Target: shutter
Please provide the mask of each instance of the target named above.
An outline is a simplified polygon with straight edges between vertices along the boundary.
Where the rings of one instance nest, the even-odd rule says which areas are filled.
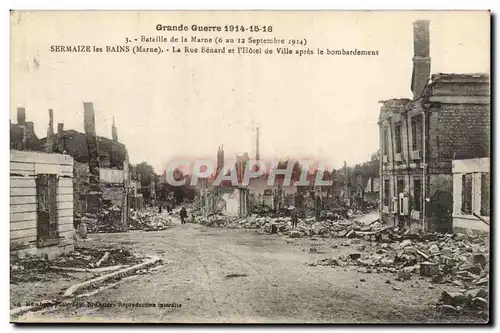
[[[44,174],[39,174],[36,178],[36,185],[37,207],[37,238],[39,241],[48,238],[49,234],[49,210],[48,205],[49,201],[48,182],[48,175]]]
[[[43,246],[50,245],[49,239],[58,239],[58,216],[57,197],[58,179],[56,174],[38,174],[36,178],[37,215],[37,236],[38,246]]]
[[[48,188],[49,194],[49,238],[58,238],[58,210],[57,199],[58,179],[57,175],[50,175],[49,180]]]

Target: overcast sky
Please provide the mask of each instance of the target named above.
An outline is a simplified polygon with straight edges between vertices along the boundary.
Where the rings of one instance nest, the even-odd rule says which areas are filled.
[[[445,72],[467,73],[476,72],[489,72],[489,14],[484,12],[348,12],[272,13],[268,12],[240,13],[185,13],[181,15],[169,12],[116,12],[56,13],[38,12],[12,16],[11,119],[16,123],[16,107],[26,107],[27,120],[34,121],[38,137],[46,136],[49,107],[54,110],[54,123],[63,122],[66,129],[83,130],[83,102],[94,102],[97,134],[111,138],[111,123],[114,115],[120,142],[126,144],[132,164],[147,160],[159,172],[169,160],[177,156],[215,158],[218,145],[223,144],[228,158],[246,152],[255,156],[255,125],[260,127],[261,157],[269,159],[287,156],[298,158],[305,157],[325,161],[330,168],[339,168],[345,159],[349,165],[366,161],[378,148],[378,129],[377,122],[381,100],[398,97],[411,97],[410,84],[412,71],[413,39],[412,22],[417,19],[430,19],[432,73]],[[272,34],[241,34],[245,37],[307,38],[309,48],[354,49],[379,50],[379,56],[372,57],[245,55],[193,55],[112,53],[102,54],[50,53],[50,45],[123,45],[125,37],[132,37],[164,35],[170,37],[172,33],[157,33],[154,27],[159,23],[166,25],[183,24],[249,24],[274,25]],[[239,36],[234,34],[195,33],[189,32],[185,36]]]

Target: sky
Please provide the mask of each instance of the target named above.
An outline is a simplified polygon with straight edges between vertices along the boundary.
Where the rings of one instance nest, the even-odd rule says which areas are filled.
[[[224,146],[226,159],[246,152],[255,157],[255,126],[260,127],[260,154],[263,159],[304,158],[322,161],[330,168],[341,168],[344,160],[350,165],[365,162],[379,148],[378,121],[380,106],[379,101],[391,98],[410,98],[413,48],[413,20],[430,19],[431,73],[489,73],[490,55],[490,25],[488,12],[213,12],[131,12],[37,12],[12,14],[11,73],[11,120],[16,123],[16,107],[25,107],[28,121],[34,121],[36,134],[40,137],[46,137],[49,109],[54,109],[54,123],[63,122],[65,129],[83,130],[83,102],[94,102],[97,134],[111,138],[111,124],[114,116],[120,142],[126,145],[131,163],[149,162],[158,174],[174,158],[215,158],[219,144]],[[177,25],[182,23],[189,26],[193,24],[206,25],[273,25],[273,33],[218,34],[227,37],[306,38],[308,48],[379,50],[379,56],[372,57],[245,55],[94,53],[50,53],[50,45],[124,45],[125,37],[156,36],[173,36],[177,33],[155,31],[156,24]],[[216,33],[186,32],[186,36],[216,37]]]

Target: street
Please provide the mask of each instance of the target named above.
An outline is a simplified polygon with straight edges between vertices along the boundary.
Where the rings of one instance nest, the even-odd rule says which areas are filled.
[[[208,228],[197,224],[181,225],[177,219],[173,226],[167,230],[152,232],[134,232],[115,234],[91,234],[93,242],[113,242],[128,247],[141,254],[159,256],[166,262],[161,267],[131,279],[124,280],[115,286],[74,302],[79,302],[59,306],[42,312],[27,314],[20,319],[24,321],[68,321],[72,320],[118,322],[156,322],[191,323],[195,322],[296,323],[395,323],[440,321],[431,306],[440,295],[440,286],[430,290],[426,281],[416,280],[397,282],[393,274],[362,274],[352,267],[337,267],[307,266],[312,262],[342,251],[348,253],[350,247],[331,248],[331,244],[338,240],[304,239],[293,239],[271,235],[258,235],[248,230]],[[157,307],[136,306],[153,302]],[[121,304],[134,303],[134,307],[117,306]],[[308,251],[313,244],[318,249],[314,252]],[[171,306],[159,308],[160,303]]]

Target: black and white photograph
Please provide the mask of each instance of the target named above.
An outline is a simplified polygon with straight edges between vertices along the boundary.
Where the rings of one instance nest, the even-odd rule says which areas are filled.
[[[10,323],[261,324],[487,324],[491,322],[490,269],[491,163],[491,11],[461,11],[270,11],[10,10],[10,231]]]

